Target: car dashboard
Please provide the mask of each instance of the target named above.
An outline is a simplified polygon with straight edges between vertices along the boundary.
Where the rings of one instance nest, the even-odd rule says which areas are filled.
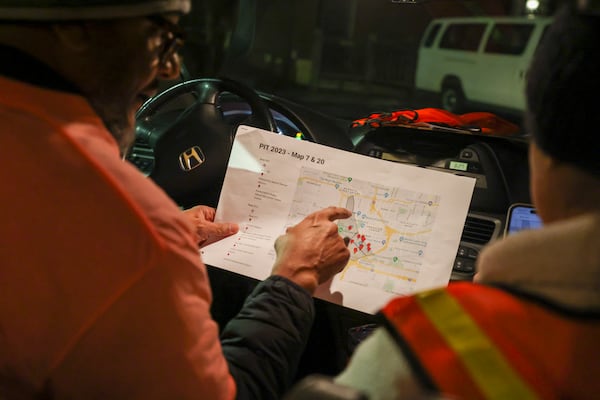
[[[471,280],[475,272],[475,262],[482,247],[502,235],[507,211],[514,203],[530,203],[528,185],[527,140],[523,138],[510,138],[448,132],[426,131],[401,127],[371,128],[352,128],[352,121],[334,117],[314,110],[310,107],[276,96],[260,93],[260,97],[268,106],[277,126],[277,134],[313,142],[392,162],[402,163],[452,174],[466,176],[476,179],[474,192],[454,264],[451,280]],[[223,94],[220,103],[220,109],[224,120],[233,127],[246,122],[252,110],[243,100],[234,95]],[[154,162],[152,150],[139,136],[128,159],[147,175],[151,172]]]

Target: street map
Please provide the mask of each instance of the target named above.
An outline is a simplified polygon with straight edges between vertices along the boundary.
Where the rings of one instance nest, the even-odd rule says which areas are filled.
[[[338,199],[334,204],[351,210],[354,214],[348,219],[338,221],[338,230],[341,236],[349,238],[350,260],[346,268],[340,275],[340,280],[362,286],[368,286],[397,294],[404,294],[412,292],[420,272],[439,204],[439,195],[423,193],[373,183],[310,168],[304,166],[301,170],[287,224],[292,225],[315,210],[330,206],[333,199]]]
[[[316,296],[349,307],[370,313],[375,312],[392,297],[447,284],[449,279],[474,186],[474,179],[372,158],[278,135],[255,128],[242,126],[238,130],[217,211],[217,220],[238,222],[240,233],[202,249],[202,257],[205,263],[257,279],[268,278],[275,256],[273,245],[275,239],[310,213],[332,205],[346,208],[353,212],[351,218],[337,221],[339,234],[349,239],[350,260],[342,272],[317,290]]]

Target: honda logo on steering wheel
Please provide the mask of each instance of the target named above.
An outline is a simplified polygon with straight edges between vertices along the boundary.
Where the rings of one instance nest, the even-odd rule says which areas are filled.
[[[203,164],[205,160],[205,156],[202,151],[200,147],[194,146],[179,154],[179,163],[182,170],[188,172],[194,169]]]

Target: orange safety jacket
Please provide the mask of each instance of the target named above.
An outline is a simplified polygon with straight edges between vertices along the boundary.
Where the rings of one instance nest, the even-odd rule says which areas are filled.
[[[414,296],[393,299],[382,311],[392,332],[417,375],[421,377],[426,388],[454,398],[475,399],[544,399],[591,398],[600,395],[600,318],[596,315],[574,314],[535,300],[512,294],[498,288],[468,283],[455,283],[446,288],[428,291]]]

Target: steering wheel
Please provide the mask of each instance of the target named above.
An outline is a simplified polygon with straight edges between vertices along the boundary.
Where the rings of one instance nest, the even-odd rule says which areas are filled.
[[[237,127],[226,122],[220,108],[219,98],[222,93],[227,92],[238,96],[250,106],[251,115],[242,123],[275,132],[278,128],[268,107],[254,90],[236,81],[222,79],[197,79],[181,82],[145,102],[136,114],[136,142],[142,142],[154,151],[154,167],[149,176],[176,202],[185,208],[198,204],[203,204],[216,207]],[[195,100],[183,107],[172,106],[182,100],[185,95]]]

